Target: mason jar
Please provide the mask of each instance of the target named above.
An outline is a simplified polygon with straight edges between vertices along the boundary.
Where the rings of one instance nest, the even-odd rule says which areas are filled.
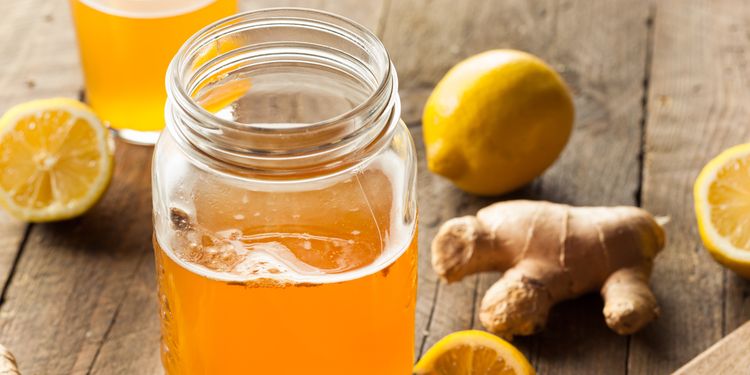
[[[401,120],[396,72],[383,45],[371,32],[356,23],[333,14],[303,9],[271,9],[235,15],[206,27],[186,42],[172,61],[167,76],[166,129],[155,148],[153,163],[153,201],[154,241],[160,300],[163,366],[168,374],[407,374],[412,372],[417,259],[416,230],[416,151],[407,127]]]

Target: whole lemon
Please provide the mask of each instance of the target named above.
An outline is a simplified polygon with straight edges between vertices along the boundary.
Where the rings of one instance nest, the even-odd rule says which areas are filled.
[[[427,153],[428,169],[451,180],[462,190],[479,195],[495,195],[509,192],[526,184],[538,176],[555,161],[568,141],[573,126],[574,110],[571,94],[559,75],[541,60],[527,53],[513,50],[491,50],[471,57],[454,66],[437,85],[426,103],[423,115],[423,135]]]

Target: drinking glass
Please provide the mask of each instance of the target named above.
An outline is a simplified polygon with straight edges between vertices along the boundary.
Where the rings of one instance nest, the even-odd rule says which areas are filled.
[[[86,100],[100,117],[114,129],[121,138],[132,143],[153,145],[164,126],[164,106],[166,99],[164,79],[169,62],[185,40],[205,25],[237,12],[237,0],[70,0],[78,41],[86,88]]]

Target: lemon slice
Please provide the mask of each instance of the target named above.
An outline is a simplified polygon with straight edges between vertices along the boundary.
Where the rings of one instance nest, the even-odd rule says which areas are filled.
[[[112,174],[114,145],[109,131],[89,108],[76,100],[61,98],[30,101],[11,108],[0,120],[0,204],[18,219],[35,222],[41,222],[67,219],[80,215],[94,205],[104,193]]]
[[[510,344],[496,336],[486,332],[474,330],[455,332],[446,336],[433,346],[416,365],[414,369],[414,375],[523,375],[535,373],[533,369],[523,354]]]
[[[694,197],[696,214],[700,233],[704,244],[714,258],[723,265],[745,277],[750,278],[750,143],[730,148],[709,162],[700,173],[694,185]]]

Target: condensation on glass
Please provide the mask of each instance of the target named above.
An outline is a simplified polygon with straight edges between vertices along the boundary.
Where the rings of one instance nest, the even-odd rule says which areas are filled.
[[[301,9],[272,9],[238,15],[209,26],[191,38],[172,61],[167,77],[168,100],[165,112],[167,128],[156,145],[153,166],[154,243],[157,262],[162,329],[162,361],[169,374],[242,373],[408,374],[413,363],[414,313],[416,289],[416,166],[414,144],[401,118],[396,73],[381,42],[361,25],[331,14]]]

